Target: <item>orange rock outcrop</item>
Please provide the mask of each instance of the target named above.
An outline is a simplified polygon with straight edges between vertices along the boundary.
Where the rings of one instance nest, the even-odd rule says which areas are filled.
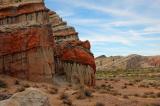
[[[77,84],[78,83],[87,85],[91,86],[95,85],[95,74],[96,68],[95,64],[94,57],[90,50],[91,46],[89,41],[80,41],[77,33],[74,27],[68,26],[66,21],[65,22],[58,16],[56,12],[51,11],[45,7],[43,0],[0,0],[0,73],[4,74],[33,81],[37,81],[50,82],[52,81],[54,76],[60,73],[64,74],[69,82]]]
[[[90,50],[91,48],[90,42],[88,41],[84,41],[84,42],[79,40],[78,34],[73,27],[66,25],[68,24],[61,19],[56,13],[57,12],[49,11],[50,21],[52,24],[53,35],[56,43],[55,46],[55,71],[58,73],[65,73],[70,81],[74,83],[83,83],[87,85],[95,85],[95,73],[96,69],[94,57]],[[73,82],[73,80],[78,80],[75,82]]]
[[[30,1],[14,2],[14,0],[10,0],[10,2],[4,1],[2,0],[0,8],[0,62],[0,72],[6,74],[20,78],[26,79],[34,81],[52,81],[52,79],[54,71],[54,57],[53,50],[52,46],[54,45],[54,41],[53,39],[51,26],[49,22],[48,10],[44,5],[43,1],[39,0],[35,2]]]

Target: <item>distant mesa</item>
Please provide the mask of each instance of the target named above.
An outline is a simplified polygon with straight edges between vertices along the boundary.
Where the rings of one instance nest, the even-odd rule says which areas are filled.
[[[97,57],[94,59],[106,58],[108,58],[104,55],[102,55]]]
[[[154,68],[160,68],[160,56],[143,56],[135,54],[132,54],[128,56],[113,56],[107,57],[103,55],[98,57],[98,58],[95,59],[96,61],[97,70],[115,70],[120,69],[124,70],[131,69],[139,69]]]

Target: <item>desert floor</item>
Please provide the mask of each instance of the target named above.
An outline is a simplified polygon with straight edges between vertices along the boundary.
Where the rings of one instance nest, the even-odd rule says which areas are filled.
[[[54,106],[160,106],[160,76],[159,71],[155,71],[157,72],[151,72],[153,73],[148,72],[142,75],[140,73],[132,75],[134,73],[125,74],[127,73],[119,73],[115,74],[115,72],[111,72],[106,75],[105,74],[107,73],[102,72],[98,72],[97,75],[96,85],[94,88],[90,88],[80,89],[80,87],[74,86],[71,85],[66,82],[66,83],[55,84],[39,83],[31,82],[18,79],[11,77],[0,75],[0,100],[3,100],[8,98],[15,93],[22,92],[27,88],[32,87],[40,90],[44,92],[49,98],[50,104]],[[84,92],[84,95],[82,96],[81,92]]]

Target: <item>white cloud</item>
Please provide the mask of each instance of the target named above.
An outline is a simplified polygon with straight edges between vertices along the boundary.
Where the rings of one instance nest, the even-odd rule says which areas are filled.
[[[68,11],[64,10],[66,11],[61,10],[57,10],[56,12],[59,16],[60,14],[60,17],[64,17],[62,18],[69,17],[74,15],[76,14],[72,11]]]
[[[148,49],[139,50],[135,51],[127,50],[125,47],[124,52],[127,53],[132,53],[130,52],[149,55],[160,53],[160,48],[159,44],[156,43],[152,44],[152,48],[156,48],[152,50],[148,44],[147,46],[147,42],[153,41],[152,42],[160,40],[160,36],[151,36],[154,34],[160,34],[160,15],[158,15],[157,11],[159,11],[160,0],[119,0],[99,0],[95,1],[87,0],[54,0],[57,2],[61,3],[67,7],[70,8],[65,10],[64,8],[60,8],[62,9],[56,13],[60,13],[61,17],[66,17],[65,20],[72,25],[73,25],[77,26],[80,34],[80,39],[85,40],[90,40],[93,44],[101,42],[118,43],[122,44],[125,46],[133,47],[137,46],[142,44],[142,41],[147,48],[148,46]],[[94,16],[91,18],[86,18],[86,14],[79,14],[79,9],[89,10],[92,12],[104,16],[100,18],[94,18]],[[117,27],[125,27],[126,29],[127,30],[122,30]],[[107,15],[112,15],[113,19],[108,18]],[[138,25],[137,29],[132,28],[135,27]],[[139,25],[140,26],[142,26],[143,27],[138,29]],[[110,4],[112,5],[107,5],[111,2],[114,2]],[[70,12],[67,11],[70,10],[74,10]],[[142,4],[145,8],[141,7]],[[140,6],[140,8],[137,8],[137,6]],[[89,29],[84,29],[87,27]],[[116,50],[118,49],[113,48]]]

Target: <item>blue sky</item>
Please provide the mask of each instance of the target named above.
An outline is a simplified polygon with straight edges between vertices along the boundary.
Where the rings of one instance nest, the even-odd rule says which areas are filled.
[[[138,54],[143,55],[160,55],[160,0],[45,0],[46,4],[48,8],[57,12],[63,19],[63,20],[67,21],[70,26],[74,26],[79,34],[80,40],[90,40],[92,47],[92,52],[97,56],[104,54],[108,56],[121,55]]]

